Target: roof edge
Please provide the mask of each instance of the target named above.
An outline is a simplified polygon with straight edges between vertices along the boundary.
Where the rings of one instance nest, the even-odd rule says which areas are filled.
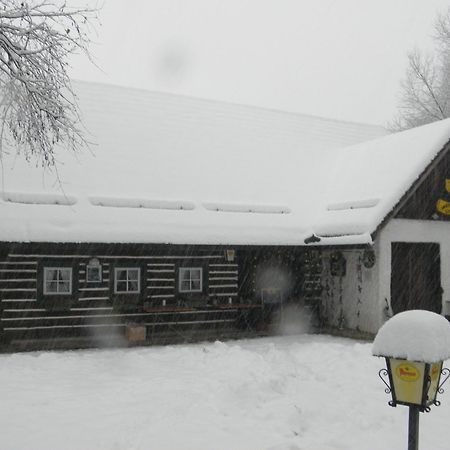
[[[373,240],[375,240],[377,236],[386,225],[389,220],[393,218],[403,207],[410,198],[411,198],[426,179],[427,177],[434,169],[450,150],[450,137],[442,148],[420,174],[413,184],[411,186],[402,196],[398,201],[392,208],[390,212],[383,218],[376,228],[371,234]]]

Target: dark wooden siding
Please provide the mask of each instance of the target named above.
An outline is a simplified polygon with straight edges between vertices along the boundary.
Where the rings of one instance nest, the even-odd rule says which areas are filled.
[[[209,268],[209,295],[213,302],[215,302],[219,304],[235,302],[238,295],[238,264],[234,262],[216,261],[214,263],[210,263]]]
[[[449,220],[450,216],[444,216],[436,212],[436,201],[441,198],[450,202],[450,194],[445,191],[445,180],[450,178],[450,152],[448,152],[437,162],[434,167],[417,188],[411,194],[395,217],[400,218],[427,220]]]
[[[1,325],[3,338],[7,340],[91,336],[100,332],[124,334],[121,330],[129,323],[138,323],[146,326],[148,336],[156,341],[162,335],[185,336],[189,341],[193,330],[210,329],[216,332],[225,331],[236,325],[242,312],[238,304],[238,284],[239,262],[236,258],[231,261],[227,260],[225,251],[231,247],[116,244],[112,245],[100,244],[5,244],[0,244],[0,275]],[[43,292],[43,267],[72,267],[73,288],[71,296],[46,296]],[[141,288],[139,294],[115,294],[114,289],[114,269],[119,267],[139,267],[141,271]],[[204,272],[204,287],[202,293],[179,293],[177,271],[181,267],[202,267]],[[92,257],[98,259],[102,268],[102,281],[95,283],[86,281],[86,267]]]

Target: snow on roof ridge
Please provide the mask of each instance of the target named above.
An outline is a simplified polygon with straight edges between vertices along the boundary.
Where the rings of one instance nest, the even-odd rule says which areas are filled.
[[[291,214],[291,209],[286,206],[273,205],[255,204],[229,203],[216,203],[208,202],[206,203],[202,203],[202,206],[209,211],[218,212],[246,213],[269,214]]]
[[[74,84],[95,85],[109,88],[113,88],[125,91],[134,91],[154,95],[158,95],[167,97],[178,98],[199,102],[208,103],[211,105],[223,105],[232,106],[265,112],[301,118],[306,118],[340,124],[353,125],[357,127],[379,128],[380,131],[384,130],[387,134],[389,132],[384,125],[325,117],[318,115],[306,113],[291,111],[268,107],[230,101],[229,100],[213,99],[191,95],[164,91],[159,91],[142,88],[111,83],[107,83],[95,81],[73,80]]]
[[[103,207],[128,208],[138,208],[164,210],[184,210],[190,211],[195,209],[195,204],[189,201],[167,200],[159,200],[144,198],[123,197],[101,196],[89,196],[88,198],[90,203],[94,206]]]
[[[1,198],[6,202],[33,205],[49,205],[72,206],[77,203],[77,198],[73,196],[65,195],[67,194],[47,193],[38,193],[7,191],[3,191],[1,194]]]
[[[347,210],[358,209],[371,208],[376,206],[380,202],[380,198],[373,198],[369,199],[352,200],[343,202],[332,203],[327,206],[327,210],[330,211]]]

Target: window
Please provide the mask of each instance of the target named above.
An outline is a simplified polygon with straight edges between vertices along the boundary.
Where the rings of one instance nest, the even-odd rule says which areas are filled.
[[[44,267],[44,295],[70,295],[72,292],[72,268],[62,267]]]
[[[201,292],[203,287],[202,284],[202,268],[179,268],[179,292]]]
[[[140,268],[115,268],[115,283],[114,287],[115,293],[140,293]]]
[[[94,264],[92,265],[90,264],[86,266],[86,280],[87,282],[96,283],[100,283],[102,280],[102,269],[100,264]]]

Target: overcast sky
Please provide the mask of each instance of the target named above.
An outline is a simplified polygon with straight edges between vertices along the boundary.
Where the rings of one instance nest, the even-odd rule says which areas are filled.
[[[361,122],[384,124],[392,118],[397,104],[400,80],[405,74],[407,52],[415,47],[431,48],[432,26],[438,11],[445,11],[450,4],[449,0],[185,0],[105,0],[100,13],[101,24],[93,38],[92,53],[101,70],[89,64],[83,57],[73,59],[73,76],[77,78],[241,103]],[[83,5],[83,0],[71,2]]]

